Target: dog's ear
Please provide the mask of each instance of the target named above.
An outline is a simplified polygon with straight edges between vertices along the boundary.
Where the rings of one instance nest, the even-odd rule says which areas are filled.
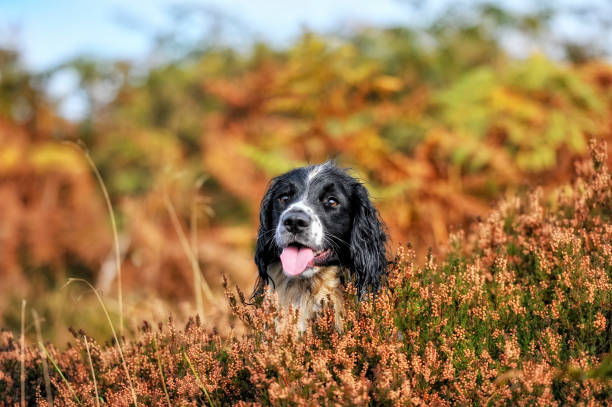
[[[375,292],[380,288],[381,279],[385,273],[387,265],[386,250],[387,237],[385,227],[377,210],[371,202],[366,188],[358,182],[354,187],[354,202],[355,208],[351,236],[350,247],[352,263],[351,270],[356,274],[356,283],[359,296],[367,292]]]
[[[263,289],[268,282],[270,278],[267,272],[267,268],[274,257],[274,251],[276,248],[274,241],[274,227],[272,224],[272,203],[275,186],[275,180],[272,181],[268,189],[261,202],[259,219],[260,223],[257,240],[254,259],[258,269],[259,276],[251,298],[253,299],[263,293]]]

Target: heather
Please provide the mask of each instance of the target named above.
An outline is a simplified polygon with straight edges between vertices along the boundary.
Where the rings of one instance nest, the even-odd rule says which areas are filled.
[[[424,265],[416,265],[412,248],[399,249],[385,286],[377,296],[358,302],[354,289],[348,287],[342,333],[336,330],[333,310],[329,309],[300,336],[295,332],[294,317],[278,311],[273,297],[256,306],[244,304],[242,293],[226,283],[226,298],[241,329],[224,336],[201,325],[198,316],[179,328],[172,320],[154,326],[143,322],[134,339],[97,343],[80,329],[64,351],[48,343],[43,348],[30,344],[24,349],[25,384],[28,405],[48,405],[42,362],[48,360],[52,398],[55,405],[133,405],[134,396],[138,405],[432,405],[609,405],[612,395],[610,350],[612,346],[612,246],[612,181],[604,145],[591,142],[591,158],[577,163],[574,181],[545,199],[539,190],[504,200],[467,233],[454,235],[446,253],[436,258],[429,254]],[[21,346],[10,332],[3,332],[0,344],[0,392],[5,396],[1,405],[11,406],[19,402]]]

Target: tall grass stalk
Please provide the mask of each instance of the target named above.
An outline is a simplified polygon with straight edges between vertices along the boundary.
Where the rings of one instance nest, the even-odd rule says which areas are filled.
[[[193,255],[197,262],[198,257],[197,236],[197,201],[194,199],[192,203],[191,212],[191,223],[190,227],[191,235],[191,248]],[[194,291],[197,309],[200,316],[203,317],[204,310],[203,305],[202,291],[203,287],[202,282],[202,276],[200,272],[194,269],[192,264],[192,269],[194,280]]]
[[[91,370],[92,378],[94,386],[95,393],[96,405],[98,407],[100,407],[99,400],[99,396],[96,379],[92,360],[89,346],[88,341],[86,335],[83,335],[89,362]]]
[[[26,299],[22,300],[21,315],[21,324],[20,347],[20,379],[21,401],[21,407],[25,407],[25,319]]]
[[[79,405],[83,405],[73,388],[68,381],[59,367],[55,361],[49,353],[42,342],[38,342],[39,346],[42,349],[46,356],[51,362],[55,369],[58,373],[71,392],[73,396]]]
[[[191,361],[187,355],[185,351],[183,351],[183,355],[196,379],[201,389],[205,394],[211,407],[215,407],[215,405],[210,397],[210,396],[207,390],[203,384]]]
[[[47,402],[50,407],[53,407],[53,399],[50,381],[49,371],[47,362],[46,358],[44,354],[44,349],[40,345],[43,341],[42,342],[42,337],[40,325],[40,319],[38,314],[36,310],[32,309],[32,315],[34,320],[37,342],[39,344],[39,349],[41,353],[41,357],[43,369],[43,376],[45,385],[46,395]]]
[[[164,202],[171,219],[171,221],[181,243],[183,249],[191,264],[192,272],[197,273],[202,277],[202,273],[197,259],[192,249],[185,233],[181,225],[173,205],[170,200],[167,194],[164,193]],[[214,298],[209,286],[205,279],[203,277],[201,280],[204,293],[209,302],[214,302]],[[193,281],[196,281],[195,276]]]
[[[167,389],[165,382],[165,378],[162,367],[161,360],[155,337],[153,338],[153,342],[155,353],[155,355],[159,371],[163,389],[169,407],[173,407],[172,406]]]
[[[90,155],[89,151],[83,142],[79,141],[78,143],[72,143],[77,145],[83,153],[95,175],[103,194],[111,222],[113,236],[115,256],[117,275],[118,298],[119,306],[119,330],[122,336],[123,335],[124,329],[123,306],[122,291],[122,281],[121,262],[119,242],[118,234],[115,215],[105,183],[98,169]]]
[[[123,352],[122,348],[121,343],[115,329],[107,309],[100,295],[96,289],[86,280],[79,278],[70,278],[64,286],[65,287],[74,282],[82,282],[86,284],[93,291],[97,298],[103,310],[112,332],[114,338],[117,344],[118,349],[131,392],[134,404],[134,406],[138,406],[136,394],[133,386],[132,381]]]

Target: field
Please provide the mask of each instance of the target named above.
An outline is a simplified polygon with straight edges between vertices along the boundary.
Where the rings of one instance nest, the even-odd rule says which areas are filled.
[[[538,51],[523,58],[511,56],[501,44],[500,31],[512,29],[536,37],[546,30],[528,31],[520,17],[480,8],[479,22],[458,18],[437,21],[425,33],[408,28],[364,29],[345,37],[307,33],[284,51],[259,43],[246,50],[212,46],[191,48],[143,71],[136,63],[79,58],[57,68],[75,74],[89,107],[88,116],[77,122],[65,119],[44,87],[50,73],[32,73],[22,68],[17,50],[0,49],[0,390],[0,406],[27,405],[225,405],[229,404],[300,405],[610,405],[612,398],[612,188],[609,148],[612,137],[612,66],[604,59],[568,53],[562,61]],[[385,288],[375,297],[359,303],[349,286],[343,332],[336,332],[331,309],[299,338],[290,327],[276,333],[274,301],[254,306],[243,304],[256,279],[253,257],[260,200],[270,178],[298,165],[321,162],[331,157],[365,182],[389,229],[393,265]]]

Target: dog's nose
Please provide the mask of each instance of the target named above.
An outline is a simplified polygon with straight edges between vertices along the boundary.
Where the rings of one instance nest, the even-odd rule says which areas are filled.
[[[284,218],[283,223],[284,227],[290,232],[296,234],[301,232],[305,229],[311,225],[311,219],[309,215],[302,211],[293,211],[286,214]]]

